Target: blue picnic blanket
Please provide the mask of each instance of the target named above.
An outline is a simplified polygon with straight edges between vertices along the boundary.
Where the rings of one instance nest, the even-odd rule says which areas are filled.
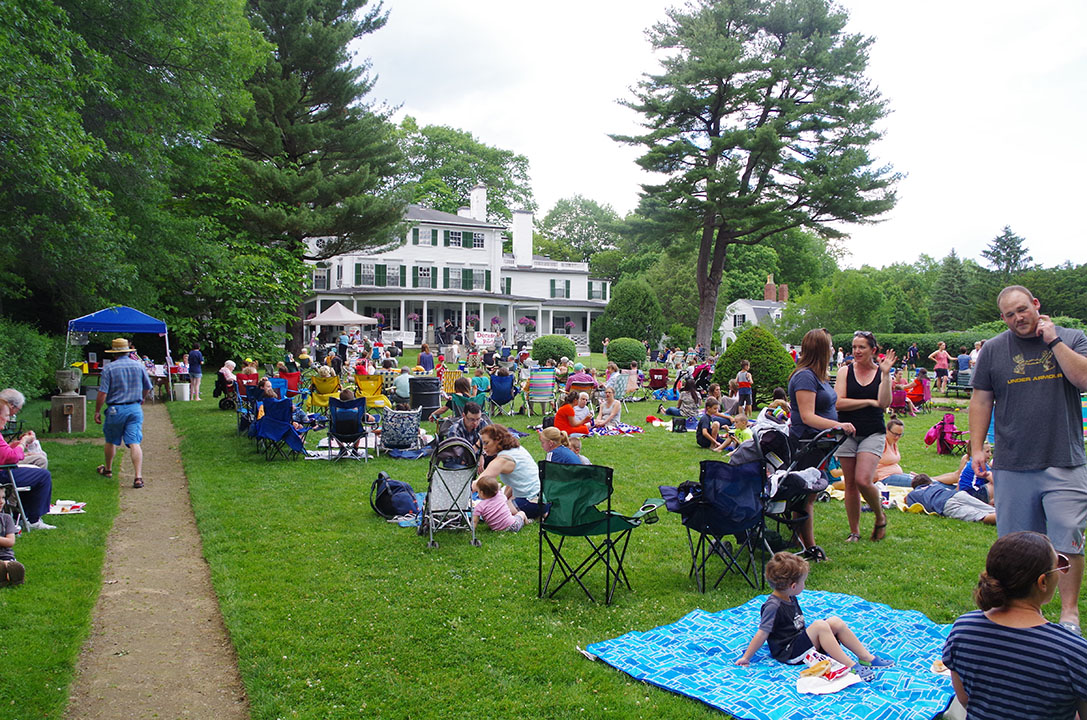
[[[741,606],[711,613],[696,609],[673,624],[588,645],[586,651],[636,679],[703,702],[743,720],[825,719],[830,720],[930,720],[946,710],[954,695],[950,678],[930,672],[933,661],[939,658],[951,625],[937,625],[919,612],[898,610],[851,595],[807,590],[798,598],[808,622],[834,615],[843,618],[871,651],[895,660],[895,667],[876,671],[876,678],[828,695],[798,694],[795,686],[802,666],[789,666],[771,659],[766,645],[757,652],[748,668],[735,665],[758,627],[761,607],[767,596],[759,596]]]

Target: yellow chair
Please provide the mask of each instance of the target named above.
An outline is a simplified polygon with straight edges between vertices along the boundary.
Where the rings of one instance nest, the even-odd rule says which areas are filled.
[[[448,395],[452,395],[454,392],[454,384],[457,379],[463,376],[462,370],[451,370],[447,369],[444,374],[442,385],[442,391]]]
[[[329,402],[329,398],[338,395],[340,390],[340,380],[337,376],[327,377],[316,375],[311,378],[312,389],[308,399],[310,410],[312,412],[328,408]]]
[[[366,409],[390,409],[394,406],[384,393],[383,386],[383,377],[379,375],[355,375],[356,397],[366,397]]]

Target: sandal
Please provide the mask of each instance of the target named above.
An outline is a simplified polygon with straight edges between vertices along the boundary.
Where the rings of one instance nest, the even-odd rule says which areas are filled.
[[[872,532],[871,539],[873,541],[878,541],[883,540],[886,536],[886,529],[887,523],[885,518],[883,523],[875,525]]]
[[[136,477],[133,482],[133,488],[140,488],[144,487],[144,483],[141,477]]]
[[[106,468],[105,464],[99,465],[96,469],[97,474],[107,478],[112,478],[112,471]]]
[[[813,545],[796,554],[797,556],[806,560],[817,562],[824,562],[829,559],[821,547]]]
[[[857,533],[850,533],[846,538],[845,542],[850,543],[860,542],[860,535]]]

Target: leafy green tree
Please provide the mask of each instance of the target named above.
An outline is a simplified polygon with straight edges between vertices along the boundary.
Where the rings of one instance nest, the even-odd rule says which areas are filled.
[[[1035,268],[1015,276],[1015,282],[1029,288],[1041,300],[1043,311],[1053,316],[1060,315],[1075,317],[1087,322],[1087,264],[1076,266],[1067,261],[1061,265],[1053,268]],[[990,311],[995,312],[994,306]]]
[[[680,324],[693,327],[698,318],[697,289],[692,281],[697,252],[692,248],[682,251],[675,247],[668,251],[660,253],[657,260],[642,276],[653,289],[661,306],[665,326]]]
[[[246,85],[254,98],[253,107],[240,118],[221,123],[215,140],[230,151],[244,184],[237,197],[241,231],[259,243],[288,249],[295,262],[323,259],[350,252],[377,248],[388,244],[402,218],[403,204],[396,195],[383,192],[401,160],[391,125],[365,103],[365,97],[372,87],[367,64],[352,64],[351,43],[382,27],[387,19],[380,5],[367,8],[367,0],[249,0],[250,21],[275,48]],[[291,329],[294,350],[301,344],[301,306]],[[304,288],[297,286],[299,301]]]
[[[986,249],[982,250],[981,254],[1001,277],[1006,280],[1016,273],[1027,269],[1033,258],[1029,255],[1023,238],[1014,234],[1007,224],[1003,229],[1002,233],[993,240]]]
[[[934,285],[930,303],[930,317],[935,331],[961,330],[971,324],[969,307],[966,293],[968,278],[962,262],[953,248],[944,259]]]
[[[605,250],[596,254],[589,259],[590,273],[592,277],[609,280],[613,283],[617,283],[621,275],[621,270],[625,257],[623,252],[619,250]]]
[[[789,284],[790,293],[798,293],[804,289],[815,290],[830,282],[835,274],[839,271],[838,262],[842,251],[839,245],[832,239],[826,239],[813,232],[800,228],[793,228],[768,237],[763,246],[772,248],[777,256],[777,271],[766,270],[774,273],[776,282]],[[746,246],[739,246],[733,250],[737,251]],[[758,294],[753,297],[761,297],[761,287]]]
[[[488,187],[488,220],[498,223],[511,223],[513,208],[535,211],[536,207],[531,188],[528,157],[482,143],[469,132],[446,126],[427,126],[420,128],[413,117],[405,117],[397,130],[396,138],[403,156],[403,161],[392,181],[393,186],[404,190],[408,201],[453,214],[468,201],[472,188],[481,183]]]
[[[776,280],[780,280],[779,273],[779,255],[768,243],[759,245],[738,245],[726,257],[722,284],[720,292],[725,305],[740,298],[762,299],[768,275],[774,275]]]
[[[635,278],[622,281],[613,288],[612,295],[602,315],[592,323],[590,334],[590,344],[597,352],[602,346],[603,338],[629,337],[641,340],[649,340],[652,345],[664,330],[664,323],[660,305],[652,288],[643,280]]]
[[[667,10],[667,20],[648,30],[653,47],[666,52],[660,73],[646,76],[626,105],[644,115],[645,134],[614,138],[645,149],[638,163],[646,170],[666,176],[662,183],[645,185],[644,213],[660,225],[663,233],[696,233],[700,241],[695,277],[699,293],[698,341],[709,343],[729,245],[757,244],[787,229],[807,227],[824,237],[840,237],[836,224],[865,221],[890,209],[896,200],[893,187],[899,177],[886,166],[874,166],[867,147],[880,136],[873,126],[886,114],[885,103],[864,76],[870,39],[844,32],[847,16],[828,0],[696,0],[682,9]]]
[[[601,205],[595,201],[576,194],[574,197],[560,199],[540,221],[539,226],[541,233],[553,241],[567,245],[571,248],[576,261],[588,261],[598,252],[616,247],[619,241],[618,232],[620,218],[610,205]]]

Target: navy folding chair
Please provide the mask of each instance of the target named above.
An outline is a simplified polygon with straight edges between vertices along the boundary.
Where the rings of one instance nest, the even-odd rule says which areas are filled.
[[[263,446],[266,459],[271,460],[277,457],[292,459],[305,454],[304,438],[305,434],[295,430],[292,424],[293,404],[289,399],[278,399],[268,398],[263,401],[264,413],[256,427],[256,436]]]
[[[492,408],[499,413],[509,416],[513,415],[513,403],[516,396],[516,390],[515,377],[511,375],[496,375],[491,377],[491,392],[489,398],[489,402]]]
[[[328,448],[330,459],[335,460],[346,458],[369,460],[365,447],[365,441],[375,425],[367,422],[366,398],[358,398],[352,401],[342,401],[337,398],[329,398]],[[363,442],[363,448],[358,447],[359,442]],[[333,458],[333,451],[337,452]]]

